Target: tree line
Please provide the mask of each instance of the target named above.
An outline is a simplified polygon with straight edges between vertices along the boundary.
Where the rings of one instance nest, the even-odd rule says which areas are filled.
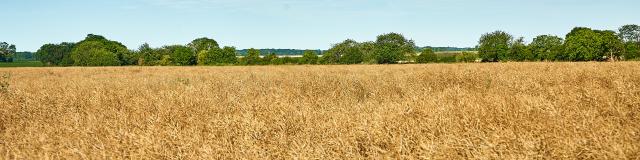
[[[594,61],[617,60],[631,60],[640,58],[640,26],[636,25],[626,25],[619,28],[618,32],[607,30],[596,30],[584,27],[575,27],[563,38],[553,35],[542,35],[535,37],[530,44],[524,44],[524,37],[515,38],[511,35],[503,31],[497,31],[485,34],[480,38],[478,47],[480,60],[487,62],[508,61]]]
[[[334,45],[326,51],[316,50],[304,50],[301,57],[280,57],[275,53],[257,49],[244,49],[242,55],[235,47],[229,46],[221,47],[215,39],[205,38],[198,38],[185,45],[170,45],[157,48],[153,48],[145,43],[135,50],[130,50],[119,42],[110,40],[100,35],[89,34],[84,40],[75,43],[67,42],[56,44],[45,44],[36,53],[36,57],[46,65],[63,66],[113,66],[130,65],[153,66],[222,65],[269,65],[292,64],[378,64],[411,63],[464,62],[533,61],[593,61],[616,60],[630,60],[640,58],[640,25],[625,25],[616,32],[607,30],[595,30],[583,27],[577,27],[572,30],[563,38],[552,35],[542,35],[535,37],[531,43],[526,44],[523,37],[515,38],[510,34],[503,31],[499,31],[483,34],[479,40],[479,44],[474,48],[464,48],[462,53],[434,53],[442,48],[427,47],[423,48],[417,47],[413,41],[397,33],[388,33],[377,36],[375,41],[358,42],[350,39],[345,40]],[[2,43],[0,47],[3,60],[15,53],[15,46]]]

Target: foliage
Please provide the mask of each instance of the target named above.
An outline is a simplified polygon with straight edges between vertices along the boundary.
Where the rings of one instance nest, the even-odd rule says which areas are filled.
[[[102,53],[105,55],[115,54],[119,64],[115,64],[111,62],[100,62],[101,64],[118,65],[135,65],[138,60],[138,56],[135,55],[135,53],[129,51],[124,45],[119,42],[109,40],[104,37],[99,35],[89,34],[85,39],[77,43],[78,46],[83,45],[83,43],[95,42],[95,44],[90,44],[94,47],[103,49],[107,52]],[[80,54],[95,54],[93,53],[77,53]],[[96,57],[98,59],[105,57]],[[94,55],[99,55],[98,53]],[[92,50],[97,51],[99,50]]]
[[[513,42],[510,47],[509,51],[508,60],[523,61],[530,61],[534,60],[534,56],[533,55],[527,46],[524,42],[524,38],[522,36],[514,41]]]
[[[368,42],[359,43],[358,46],[363,55],[363,63],[370,64],[376,64],[377,62],[377,57],[375,51],[375,47],[376,43],[372,41],[366,41]]]
[[[640,43],[640,26],[633,24],[628,24],[630,25],[625,25],[619,28],[619,37],[625,42]]]
[[[144,43],[144,44],[140,46],[138,50],[139,59],[138,65],[146,65],[148,66],[153,65],[157,65],[159,62],[162,56],[158,51],[150,47],[148,43]]]
[[[306,50],[301,58],[299,63],[302,64],[316,64],[318,61],[318,56],[316,52],[317,51],[311,50]]]
[[[349,39],[346,40],[340,43],[333,45],[331,49],[327,50],[323,55],[322,63],[327,64],[338,64],[336,63],[345,64],[352,64],[361,63],[362,61],[362,53],[358,47],[358,43],[356,41]]]
[[[173,64],[172,59],[170,55],[162,55],[161,59],[158,64],[162,66],[168,66]]]
[[[602,51],[601,44],[601,38],[597,33],[590,29],[581,27],[577,27],[572,30],[566,37],[566,41],[564,45],[564,51],[566,55],[562,57],[563,60],[574,61],[580,61],[601,60],[604,55]]]
[[[261,63],[261,64],[266,65],[270,64],[273,61],[271,60],[278,59],[277,55],[274,53],[270,53],[266,55],[262,58]]]
[[[225,46],[222,50],[222,55],[220,63],[227,64],[234,64],[238,62],[237,54],[238,56],[237,51],[235,47],[227,46]]]
[[[419,63],[433,63],[438,61],[438,57],[435,53],[431,48],[425,48],[427,49],[423,49],[420,55],[416,58],[416,62]]]
[[[204,38],[199,38],[194,40],[190,43],[188,45],[192,50],[193,48],[193,53],[199,53],[203,51],[206,51],[214,49],[218,49],[220,48],[218,43],[214,40],[209,38],[203,37]]]
[[[456,62],[475,62],[477,58],[478,60],[478,55],[472,52],[468,52],[464,51],[461,53],[456,55]]]
[[[115,66],[120,65],[120,61],[115,53],[109,51],[106,46],[98,41],[86,41],[80,43],[72,49],[71,57],[74,61],[74,65],[79,66]]]
[[[375,45],[375,50],[374,52],[376,56],[376,61],[380,64],[386,64],[397,63],[403,60],[407,60],[407,56],[411,56],[415,54],[414,52],[415,46],[414,41],[406,39],[403,35],[396,33],[389,33],[387,34],[379,35],[376,40]]]
[[[622,55],[624,48],[622,41],[616,36],[615,32],[609,31],[592,30],[588,28],[582,27],[576,27],[567,35],[566,40],[564,47],[565,55],[561,57],[565,60],[572,61],[599,61],[606,60],[606,58],[616,58]]]
[[[0,42],[0,62],[13,62],[13,59],[16,52],[16,46],[12,44],[9,44],[5,42]]]
[[[630,60],[640,58],[640,45],[636,43],[632,42],[628,42],[626,43],[625,44],[625,48],[624,59]]]
[[[71,57],[71,53],[75,45],[75,43],[65,42],[62,43],[58,44],[46,44],[40,47],[40,48],[36,53],[37,56],[41,62],[47,65],[68,66],[74,65],[74,61]]]
[[[14,61],[37,61],[37,57],[36,53],[32,52],[16,52],[14,56]]]
[[[258,49],[256,50],[260,50],[261,53],[274,53],[278,55],[284,56],[293,55],[303,55],[306,50],[294,49]],[[249,49],[243,49],[237,51],[239,55],[246,56]],[[322,50],[314,50],[315,52],[319,53],[323,53],[326,51]]]
[[[193,50],[190,48],[186,46],[180,45],[173,45],[169,46],[164,47],[170,54],[172,64],[175,65],[179,66],[194,65],[196,64],[196,56]]]
[[[508,60],[509,48],[513,38],[511,35],[503,31],[495,31],[495,32],[483,34],[480,39],[478,48],[479,52],[479,57],[482,58],[482,61],[489,62],[493,62],[501,60],[501,61]]]
[[[259,50],[252,48],[250,49],[249,49],[246,56],[242,58],[243,62],[242,63],[246,65],[253,65],[260,64],[260,50]]]
[[[529,44],[529,48],[533,55],[535,60],[539,60],[541,61],[546,60],[553,61],[557,60],[560,55],[562,54],[563,50],[563,39],[559,37],[551,35],[540,35],[533,39],[533,43]]]
[[[596,33],[598,33],[601,38],[602,42],[602,51],[606,57],[610,58],[611,59],[619,59],[619,58],[624,52],[625,46],[622,40],[618,37],[614,31],[610,31],[606,30],[608,31],[596,31]]]

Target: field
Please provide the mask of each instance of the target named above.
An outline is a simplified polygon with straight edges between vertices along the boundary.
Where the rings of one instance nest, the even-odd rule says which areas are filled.
[[[0,76],[7,75],[0,82],[8,85],[0,89],[0,155],[4,159],[203,159],[352,159],[387,158],[456,159],[640,159],[640,62],[586,63],[508,63],[462,64],[318,66],[194,67],[113,67],[77,68],[0,68]]]
[[[43,66],[42,62],[38,61],[16,61],[14,62],[9,63],[5,62],[0,62],[0,67],[41,67]]]

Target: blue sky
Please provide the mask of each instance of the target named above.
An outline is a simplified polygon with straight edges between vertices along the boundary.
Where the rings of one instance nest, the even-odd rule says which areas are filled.
[[[0,41],[5,41],[17,45],[19,51],[35,51],[44,43],[74,42],[82,39],[90,33],[103,35],[110,39],[119,41],[133,49],[146,42],[155,47],[173,44],[186,44],[197,37],[212,37],[224,46],[235,46],[240,49],[249,48],[274,48],[327,49],[333,44],[348,38],[360,41],[374,40],[380,33],[398,32],[415,41],[417,45],[469,47],[475,46],[481,34],[497,30],[504,30],[516,36],[524,36],[529,42],[535,35],[550,34],[563,36],[575,26],[584,26],[599,29],[615,30],[620,26],[626,24],[640,24],[640,1],[635,0],[463,0],[2,0],[0,13],[4,21],[0,28]]]

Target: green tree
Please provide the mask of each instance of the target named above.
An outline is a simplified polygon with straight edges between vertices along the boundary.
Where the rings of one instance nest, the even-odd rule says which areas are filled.
[[[173,64],[171,56],[167,54],[163,55],[162,55],[161,59],[158,64],[162,66],[168,66]]]
[[[345,64],[352,64],[361,63],[362,61],[362,53],[358,47],[358,43],[356,41],[349,39],[346,40],[340,43],[334,45],[327,51],[323,54],[323,62],[329,64],[334,64],[338,63]]]
[[[13,58],[16,52],[16,48],[15,45],[9,44],[5,42],[0,42],[0,62],[13,62]]]
[[[529,46],[530,49],[536,61],[537,60],[543,61],[545,60],[554,61],[558,59],[558,56],[562,56],[561,55],[563,51],[563,39],[559,37],[551,35],[540,35],[533,39],[533,41]]]
[[[432,63],[437,62],[438,58],[434,51],[430,48],[425,48],[427,49],[423,49],[420,55],[416,58],[416,62],[419,63]]]
[[[376,61],[381,64],[385,64],[396,63],[403,60],[407,60],[407,57],[415,54],[415,46],[414,41],[406,39],[403,35],[396,33],[389,33],[387,34],[379,35],[376,40],[375,45],[375,50],[374,52],[376,56]]]
[[[213,48],[208,50],[203,50],[198,53],[197,60],[197,64],[200,65],[211,65],[220,63],[222,61],[223,49]]]
[[[256,49],[252,48],[248,50],[247,55],[243,58],[244,64],[249,65],[253,65],[260,64],[260,51]]]
[[[75,43],[71,43],[63,42],[65,43],[57,44],[46,44],[40,47],[40,48],[36,53],[37,56],[40,61],[45,64],[48,65],[66,66],[70,66],[74,64],[74,62],[71,57],[71,52],[75,45]]]
[[[196,59],[196,55],[192,49],[186,46],[180,45],[172,45],[171,46],[167,46],[163,47],[166,48],[170,53],[171,61],[172,61],[174,65],[182,66],[189,65],[195,65],[197,60]]]
[[[225,46],[222,50],[223,52],[222,59],[221,63],[228,64],[233,64],[237,63],[238,60],[237,55],[237,51],[235,47],[227,46]]]
[[[84,41],[75,46],[72,51],[71,56],[74,62],[74,65],[79,66],[117,66],[121,64],[116,54],[108,50],[106,46],[102,43],[98,41]]]
[[[511,45],[509,52],[510,52],[509,56],[508,56],[510,60],[521,61],[530,61],[534,60],[534,56],[533,55],[530,51],[527,45],[525,44],[524,39],[525,38],[521,37],[517,39],[516,39]]]
[[[575,27],[571,32],[567,34],[566,39],[564,46],[564,51],[566,55],[562,56],[563,60],[574,61],[598,61],[605,60],[605,56],[612,56],[612,58],[618,57],[616,56],[620,54],[621,43],[617,42],[616,38],[612,38],[613,32],[609,31],[604,31],[592,30],[588,28],[582,27]]]
[[[138,52],[139,57],[138,64],[139,65],[146,65],[148,66],[153,65],[157,65],[161,59],[163,57],[162,56],[159,51],[150,47],[148,43],[145,43],[139,47]]]
[[[363,55],[363,62],[367,64],[376,64],[377,62],[377,58],[375,52],[375,42],[370,41],[366,41],[368,42],[359,43],[359,48],[361,51]]]
[[[273,61],[271,60],[278,59],[278,56],[274,53],[270,53],[266,55],[262,58],[262,60],[261,61],[263,65],[267,65],[271,63]]]
[[[625,48],[624,59],[628,60],[640,58],[640,45],[636,44],[638,43],[631,42],[627,42],[626,44],[625,42]]]
[[[466,52],[464,51],[460,54],[456,55],[455,59],[456,59],[457,62],[475,62],[478,57],[478,55],[474,53],[470,52]]]
[[[200,38],[193,40],[190,44],[189,42],[188,47],[192,48],[194,53],[200,53],[201,51],[205,51],[217,48],[218,50],[219,48],[219,47],[218,43],[214,40],[209,38],[203,37],[204,38]]]
[[[630,25],[625,25],[619,28],[619,35],[621,39],[625,42],[627,42],[640,43],[640,26],[633,24],[628,24]]]
[[[568,34],[567,33],[566,41],[564,45],[566,56],[563,56],[564,60],[573,61],[586,61],[595,60],[599,57],[603,56],[601,47],[600,36],[596,33],[590,29],[576,28]]]
[[[122,44],[120,42],[114,41],[109,40],[104,37],[99,35],[89,34],[85,39],[77,43],[77,47],[84,43],[95,42],[98,44],[93,44],[91,45],[96,45],[110,53],[111,53],[115,54],[117,59],[118,59],[119,64],[117,65],[131,65],[137,63],[139,57],[130,51]]]
[[[597,30],[594,32],[598,33],[602,41],[602,47],[603,55],[610,59],[619,59],[619,58],[624,52],[625,46],[623,42],[614,31],[608,31],[610,30],[601,31]]]
[[[478,48],[479,52],[479,57],[482,58],[482,61],[489,62],[495,62],[501,60],[501,61],[508,60],[509,48],[513,38],[510,34],[502,31],[495,31],[495,32],[483,34],[480,39]]]
[[[301,58],[299,63],[302,64],[316,64],[318,60],[318,56],[316,52],[317,51],[309,50],[305,50],[303,54],[303,57]]]

